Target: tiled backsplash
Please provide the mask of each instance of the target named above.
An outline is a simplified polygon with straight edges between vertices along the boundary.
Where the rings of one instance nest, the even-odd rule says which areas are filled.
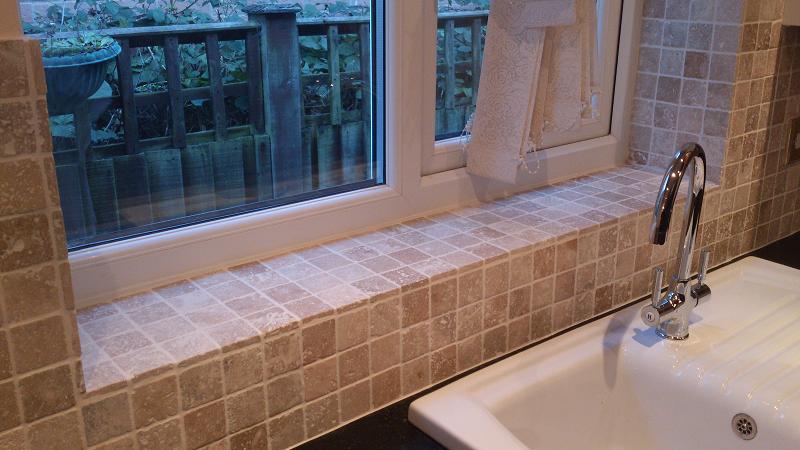
[[[0,146],[0,414],[0,448],[149,448],[280,449],[305,440],[464,370],[647,293],[652,268],[676,254],[674,238],[668,248],[646,244],[649,213],[659,174],[626,167],[472,208],[466,208],[171,285],[78,314],[80,345],[72,303],[68,268],[44,111],[42,74],[36,45],[25,41],[0,41],[0,129],[7,138]],[[704,204],[699,246],[712,248],[716,265],[800,229],[798,202],[800,167],[784,167],[788,120],[800,114],[800,32],[779,26],[781,0],[645,0],[643,43],[633,122],[632,161],[660,168],[679,143],[696,139],[708,149],[713,178],[719,182]],[[81,392],[84,378],[90,393]]]
[[[93,397],[116,397],[119,392],[130,392],[134,417],[157,417],[146,425],[179,420],[209,409],[204,432],[186,433],[186,446],[216,441],[226,434],[257,426],[275,449],[290,446],[502,354],[605,311],[647,291],[651,266],[665,263],[669,247],[655,249],[645,242],[650,211],[661,175],[650,171],[620,168],[472,208],[464,208],[191,279],[78,313],[86,385]],[[170,400],[167,410],[140,411],[137,391],[153,389]],[[708,205],[712,211],[719,200],[712,193]]]

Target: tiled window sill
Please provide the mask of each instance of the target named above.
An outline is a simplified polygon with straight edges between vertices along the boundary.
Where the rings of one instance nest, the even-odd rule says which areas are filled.
[[[375,381],[403,363],[402,395],[412,392],[476,364],[585,319],[631,299],[643,277],[634,278],[667,254],[640,256],[644,234],[661,175],[638,168],[623,167],[539,189],[475,207],[459,209],[157,288],[151,291],[77,312],[86,389],[90,394],[119,390],[167,372],[180,372],[205,360],[228,358],[233,351],[247,347],[266,361],[255,380],[263,382],[292,371],[303,372],[306,402],[372,376],[371,409],[387,403]],[[310,393],[315,375],[309,373],[322,360],[331,362],[333,385],[319,395]],[[342,358],[367,359],[367,366],[356,373],[342,369]],[[418,379],[406,375],[407,365],[428,354]],[[602,292],[602,285],[613,285],[622,272],[629,281],[627,288]],[[502,342],[492,343],[490,332],[503,328]],[[344,400],[337,421],[347,419]],[[382,347],[395,348],[393,356],[383,355]],[[438,349],[453,347],[446,355],[435,355]],[[477,349],[470,347],[473,337],[479,336]]]

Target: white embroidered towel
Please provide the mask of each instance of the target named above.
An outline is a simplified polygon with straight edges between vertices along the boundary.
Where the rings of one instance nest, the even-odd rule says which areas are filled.
[[[471,130],[471,138],[468,148],[467,169],[470,174],[511,183],[515,181],[520,164],[529,147],[529,141],[538,142],[544,130],[562,130],[572,128],[582,117],[590,80],[589,64],[585,64],[587,55],[591,59],[591,53],[585,44],[594,17],[593,0],[494,0],[491,7],[478,102]]]

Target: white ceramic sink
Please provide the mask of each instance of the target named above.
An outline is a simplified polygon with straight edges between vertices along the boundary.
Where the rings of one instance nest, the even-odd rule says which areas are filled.
[[[641,303],[575,330],[488,367],[413,402],[409,414],[410,421],[449,449],[766,449],[800,449],[800,271],[756,258],[747,258],[708,274],[707,282],[713,292],[710,300],[694,310],[689,339],[681,342],[661,340],[639,318]],[[735,414],[743,412],[755,418],[758,434],[748,442],[735,435],[730,422]]]

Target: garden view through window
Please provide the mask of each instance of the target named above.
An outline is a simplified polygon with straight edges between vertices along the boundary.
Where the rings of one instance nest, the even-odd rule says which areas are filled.
[[[54,156],[69,247],[75,249],[276,206],[374,186],[384,182],[382,42],[382,0],[298,0],[293,2],[246,0],[20,0],[24,30],[42,40]],[[438,0],[438,20],[436,98],[436,140],[460,136],[476,105],[490,0]]]
[[[69,248],[74,249],[275,206],[283,205],[384,183],[379,106],[381,93],[380,60],[381,5],[374,0],[304,0],[288,3],[233,0],[20,0],[24,30],[42,40],[54,157]]]
[[[486,39],[487,26],[491,0],[439,0],[437,47],[436,116],[435,133],[437,141],[461,136],[477,104],[480,77]],[[586,106],[588,114],[582,125],[571,131],[554,135],[545,133],[542,149],[609,135],[620,21],[620,2],[605,0],[596,0],[597,28],[592,86],[592,104]],[[454,169],[463,163],[450,166]]]

